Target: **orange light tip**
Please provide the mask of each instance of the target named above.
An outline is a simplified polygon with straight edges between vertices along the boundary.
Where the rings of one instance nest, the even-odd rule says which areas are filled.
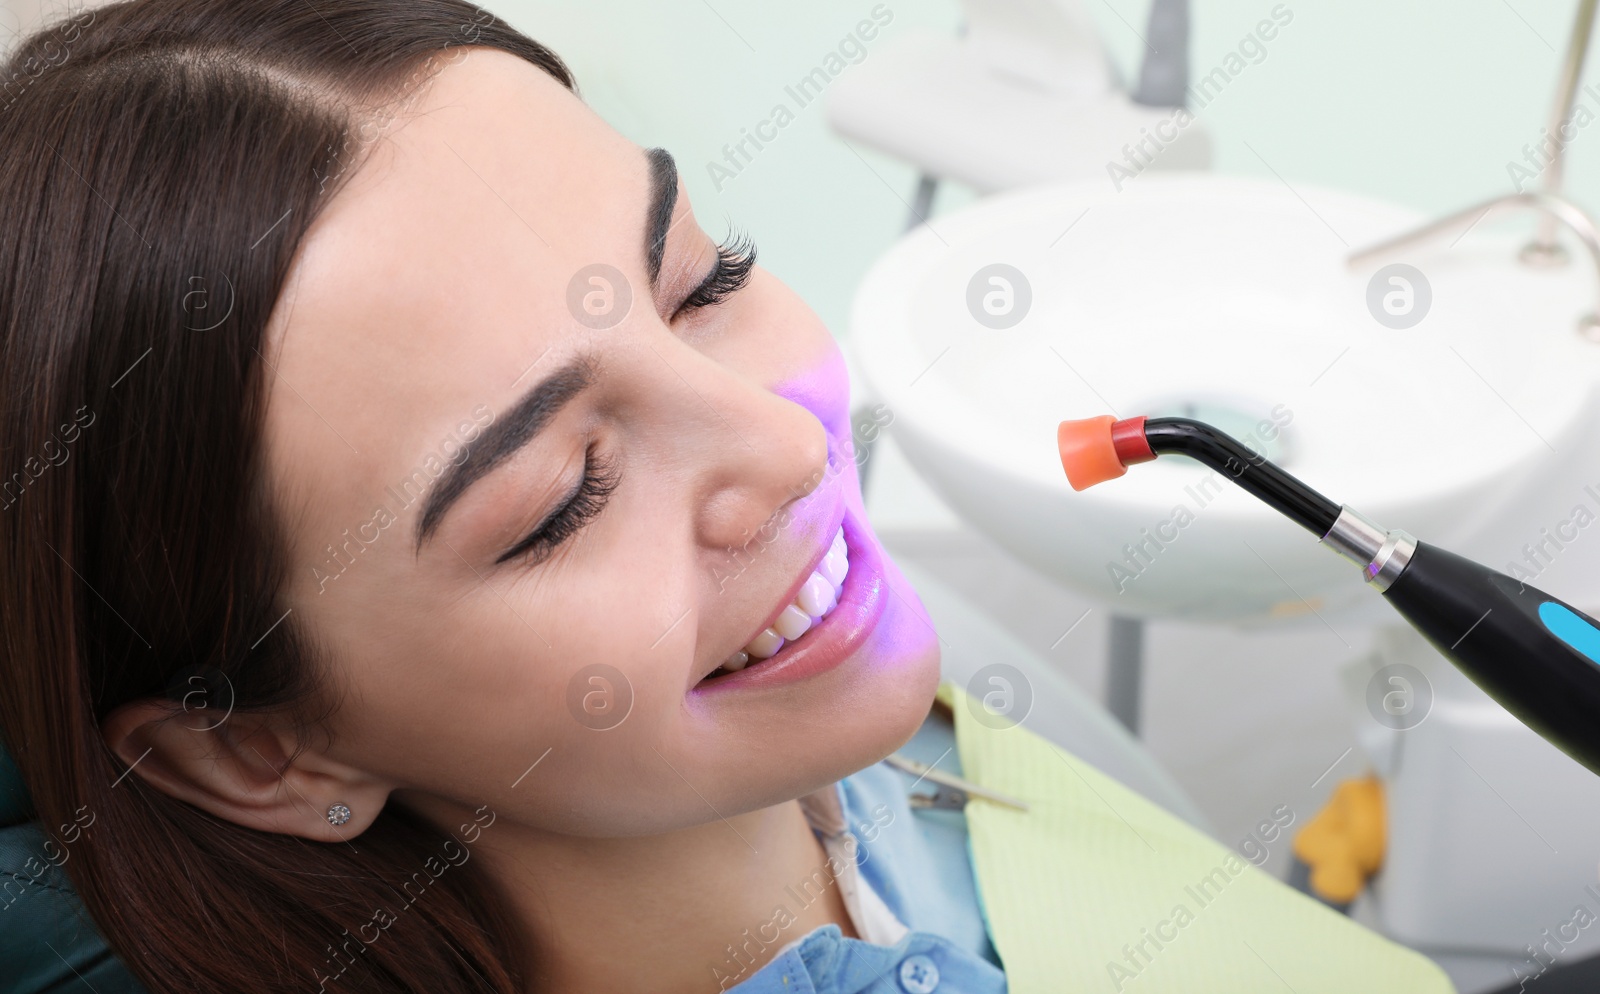
[[[1058,448],[1062,464],[1070,485],[1079,492],[1098,483],[1119,477],[1126,473],[1126,467],[1118,454],[1111,428],[1117,420],[1111,415],[1102,415],[1092,418],[1059,422],[1057,436]]]

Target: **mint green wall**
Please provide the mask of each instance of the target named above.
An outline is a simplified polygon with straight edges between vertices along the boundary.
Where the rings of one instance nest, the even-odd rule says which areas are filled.
[[[1243,143],[1247,141],[1292,185],[1297,179],[1348,189],[1438,212],[1515,190],[1505,165],[1523,157],[1522,145],[1540,141],[1576,3],[1521,0],[1471,0],[1382,3],[1366,0],[1315,3],[1289,2],[1295,18],[1268,47],[1266,60],[1250,67],[1204,113],[1217,138],[1217,170],[1261,175],[1267,171]],[[1193,5],[1196,25],[1191,68],[1214,66],[1271,6],[1264,0],[1234,0],[1210,5],[1200,0]],[[1600,149],[1600,128],[1580,131],[1569,152],[1570,190],[1583,201],[1600,204],[1594,172]],[[1134,65],[1141,43],[1105,26],[1101,25],[1120,60]],[[1588,106],[1600,112],[1600,103],[1590,96]]]
[[[803,4],[753,0],[491,0],[489,7],[563,55],[572,64],[587,102],[628,138],[671,150],[684,170],[702,223],[718,238],[730,220],[756,237],[764,264],[804,295],[837,333],[845,334],[850,297],[865,268],[898,236],[916,178],[911,167],[858,147],[859,157],[827,131],[820,101],[804,107],[744,171],[717,192],[705,166],[786,98],[783,89],[822,61],[876,4],[867,0],[808,0]],[[1438,213],[1514,190],[1506,166],[1540,138],[1576,1],[1542,4],[1526,0],[1413,0],[1406,2],[1288,0],[1292,21],[1199,114],[1215,135],[1216,170],[1335,186]],[[1192,68],[1200,75],[1217,66],[1276,4],[1267,0],[1193,0]],[[1081,0],[1125,77],[1138,72],[1148,0]],[[954,32],[961,15],[956,0],[887,0],[894,21],[867,47],[867,59],[898,32],[916,25]],[[1600,124],[1580,130],[1569,152],[1568,191],[1583,205],[1600,207]],[[940,213],[970,200],[971,192],[946,187],[935,206]]]

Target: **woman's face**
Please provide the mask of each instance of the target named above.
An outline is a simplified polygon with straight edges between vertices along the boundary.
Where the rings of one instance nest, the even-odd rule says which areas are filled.
[[[269,330],[267,448],[275,494],[293,543],[287,605],[328,654],[332,682],[349,690],[324,754],[401,791],[393,797],[443,820],[484,805],[536,829],[589,836],[662,832],[789,800],[859,769],[902,745],[925,717],[938,679],[938,641],[917,597],[878,546],[865,519],[853,455],[846,369],[830,333],[802,300],[762,268],[717,304],[694,292],[718,267],[718,246],[697,223],[684,185],[537,67],[499,50],[478,48],[440,73],[326,207],[300,252]],[[823,558],[842,527],[849,565],[834,608],[768,659],[710,677],[772,624],[805,587],[811,612],[828,607],[839,560]]]

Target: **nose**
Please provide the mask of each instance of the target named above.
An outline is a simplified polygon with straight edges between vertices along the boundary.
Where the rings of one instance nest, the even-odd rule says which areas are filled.
[[[693,472],[697,539],[705,547],[720,549],[743,547],[760,533],[771,530],[782,509],[814,492],[828,477],[828,436],[822,421],[807,408],[772,391],[768,385],[686,347],[665,356],[697,397],[690,397],[679,445]]]

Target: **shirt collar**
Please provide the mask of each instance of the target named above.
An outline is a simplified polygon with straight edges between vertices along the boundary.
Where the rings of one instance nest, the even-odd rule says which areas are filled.
[[[910,930],[885,903],[859,871],[858,860],[862,845],[857,837],[850,832],[843,780],[798,798],[808,823],[820,836],[831,862],[842,867],[835,879],[856,932],[862,940],[880,945],[896,945]]]

